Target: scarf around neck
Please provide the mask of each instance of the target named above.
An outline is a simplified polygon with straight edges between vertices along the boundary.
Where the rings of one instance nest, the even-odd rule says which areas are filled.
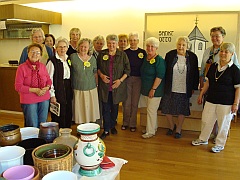
[[[43,88],[44,86],[43,80],[42,80],[40,75],[39,74],[39,69],[40,65],[39,61],[33,62],[31,62],[28,58],[26,62],[28,66],[31,70],[31,83],[30,87],[35,88]],[[35,69],[34,67],[35,65]]]

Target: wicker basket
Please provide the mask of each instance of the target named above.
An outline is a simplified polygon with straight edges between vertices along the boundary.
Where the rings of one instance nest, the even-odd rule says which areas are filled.
[[[38,168],[39,170],[40,176],[41,178],[45,175],[51,172],[61,170],[72,171],[73,165],[73,149],[70,147],[71,150],[70,150],[69,154],[61,158],[52,159],[48,160],[49,159],[44,159],[37,157],[36,158],[35,152],[39,149],[52,144],[44,144],[46,145],[42,145],[34,149],[32,153],[33,163],[34,161],[34,166]]]

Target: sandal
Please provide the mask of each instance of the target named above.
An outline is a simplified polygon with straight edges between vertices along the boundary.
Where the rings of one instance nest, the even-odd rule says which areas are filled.
[[[121,130],[125,130],[129,127],[127,126],[122,125]]]
[[[130,131],[133,132],[137,131],[136,130],[136,127],[130,127]]]

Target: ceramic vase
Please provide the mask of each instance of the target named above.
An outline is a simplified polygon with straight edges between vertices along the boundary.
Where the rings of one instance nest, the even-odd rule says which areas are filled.
[[[97,134],[100,130],[100,126],[98,124],[92,123],[84,123],[86,124],[82,124],[77,127],[77,131],[80,133],[80,137],[77,144],[75,145],[74,150],[74,155],[76,160],[80,166],[79,173],[80,175],[85,176],[91,177],[100,174],[102,170],[99,165],[102,161],[105,154],[105,152],[106,148],[104,143],[97,135]]]
[[[58,137],[55,139],[54,139],[53,143],[62,144],[67,145],[73,148],[74,148],[74,147],[78,141],[78,138],[75,136],[71,135],[72,129],[68,128],[60,128],[59,133],[59,137]],[[73,165],[77,164],[76,163],[76,161],[74,157],[73,159]]]
[[[45,123],[41,123],[40,126],[39,134],[39,138],[43,139],[48,143],[52,143],[54,139],[58,137],[59,135],[59,124],[56,122],[43,122]]]

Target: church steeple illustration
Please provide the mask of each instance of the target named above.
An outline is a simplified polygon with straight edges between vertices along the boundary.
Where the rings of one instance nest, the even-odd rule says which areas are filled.
[[[188,37],[190,41],[190,46],[189,50],[190,50],[195,53],[198,57],[200,63],[202,61],[202,57],[204,52],[206,48],[206,44],[208,41],[203,35],[199,29],[197,25],[198,25],[198,21],[199,21],[197,17],[196,16],[195,22],[195,26],[191,33],[188,36]],[[201,67],[201,64],[200,65]]]

